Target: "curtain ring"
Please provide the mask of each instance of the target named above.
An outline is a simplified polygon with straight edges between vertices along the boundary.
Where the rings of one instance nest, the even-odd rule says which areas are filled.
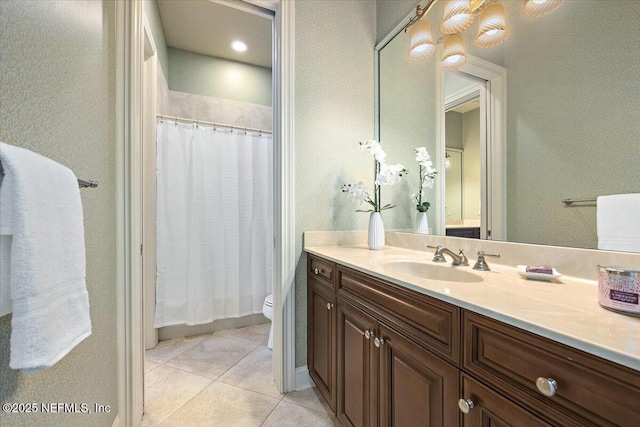
[[[175,118],[174,124],[177,126],[178,122],[178,118],[176,115]]]
[[[200,127],[199,126],[199,122],[197,119],[195,123],[196,128]]]

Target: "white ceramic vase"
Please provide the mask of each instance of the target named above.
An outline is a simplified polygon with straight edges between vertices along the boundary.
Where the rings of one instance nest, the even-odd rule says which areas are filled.
[[[427,212],[417,212],[414,230],[415,233],[424,234],[428,234],[428,225]]]
[[[368,245],[370,250],[380,250],[384,248],[385,242],[385,235],[384,226],[380,212],[371,212],[370,216],[368,232]]]

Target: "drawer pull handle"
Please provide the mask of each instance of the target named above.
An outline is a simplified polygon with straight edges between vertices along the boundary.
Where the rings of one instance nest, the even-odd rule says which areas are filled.
[[[472,400],[468,399],[459,399],[458,402],[458,406],[461,412],[465,413],[463,414],[468,414],[473,407],[474,409],[474,403]]]
[[[366,330],[364,334],[365,338],[368,340],[372,337],[374,337],[374,333],[372,331],[368,330]]]
[[[547,397],[551,397],[555,395],[557,391],[558,387],[557,381],[551,378],[547,378],[539,377],[536,381],[536,386],[539,392]]]
[[[327,309],[330,310],[334,307],[334,304],[330,303],[327,303]]]
[[[379,348],[380,347],[385,343],[385,340],[381,338],[377,338],[377,336],[374,340],[374,342],[375,346]]]
[[[320,273],[319,269],[317,268],[314,269],[314,274],[317,275]]]

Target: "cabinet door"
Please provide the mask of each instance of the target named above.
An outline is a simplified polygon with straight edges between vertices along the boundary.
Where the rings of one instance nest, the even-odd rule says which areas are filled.
[[[380,362],[379,367],[379,388],[380,426],[409,427],[429,426],[447,427],[459,425],[459,413],[457,405],[459,394],[459,376],[458,369],[417,344],[403,337],[392,329],[381,324],[379,328],[380,336],[374,343],[379,351]]]
[[[309,278],[308,295],[308,362],[309,374],[314,381],[318,389],[330,405],[335,411],[336,399],[336,393],[335,382],[336,378],[335,361],[336,354],[335,347],[335,296],[327,287]]]
[[[513,402],[503,397],[464,374],[462,374],[463,389],[461,394],[463,402],[460,402],[460,409],[463,413],[463,427],[518,427],[522,426],[531,427],[551,427],[551,425],[538,418]]]
[[[377,321],[345,301],[338,299],[337,304],[337,348],[338,352],[337,361],[337,416],[343,426],[365,427],[377,425],[377,354],[374,350],[373,342],[377,328]]]

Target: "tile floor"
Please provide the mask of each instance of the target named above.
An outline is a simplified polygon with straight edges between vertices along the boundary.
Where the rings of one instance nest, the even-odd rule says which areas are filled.
[[[264,426],[274,427],[303,426],[308,427],[340,426],[331,410],[319,396],[315,388],[281,395],[272,380],[272,353],[266,346],[270,323],[185,338],[172,339],[160,342],[156,348],[145,352],[145,414],[141,426],[208,426],[223,427],[232,426],[255,427]]]

